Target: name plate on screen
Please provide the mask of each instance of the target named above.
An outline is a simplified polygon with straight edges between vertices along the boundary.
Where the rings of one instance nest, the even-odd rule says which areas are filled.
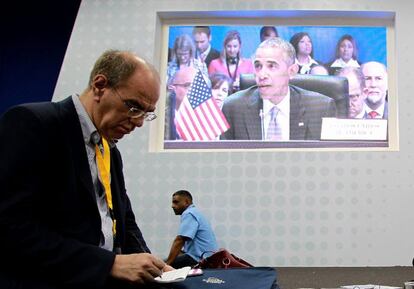
[[[323,118],[322,121],[321,140],[387,140],[387,119],[347,119],[327,118]]]

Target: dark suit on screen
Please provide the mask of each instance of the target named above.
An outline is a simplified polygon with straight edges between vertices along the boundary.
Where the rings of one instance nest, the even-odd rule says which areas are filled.
[[[382,119],[388,119],[388,101],[385,101],[384,110],[383,114]],[[368,114],[366,111],[363,118],[365,119],[369,118]]]
[[[208,67],[211,61],[220,57],[220,52],[217,50],[211,47],[211,48],[204,61],[205,62],[207,67]]]
[[[17,106],[5,113],[0,119],[0,191],[0,245],[2,252],[0,267],[0,288],[83,288],[125,288],[108,276],[115,258],[115,253],[98,247],[101,234],[101,223],[80,123],[71,97],[60,102],[29,104]],[[121,154],[114,146],[111,150],[111,185],[115,218],[117,222],[117,234],[122,253],[143,252],[150,252],[136,223],[126,191],[122,170]]]
[[[315,92],[302,89],[295,86],[290,86],[290,140],[320,140],[321,132],[321,123],[323,117],[335,117],[336,113],[335,103],[331,98]],[[262,140],[260,111],[263,107],[263,102],[259,94],[257,86],[252,87],[229,96],[226,100],[223,107],[223,112],[231,128],[222,135],[221,139],[230,140]]]
[[[175,140],[180,139],[176,129],[175,122],[175,113],[176,99],[175,92],[171,91],[168,96],[167,98],[165,112],[165,119],[164,136],[164,140]]]

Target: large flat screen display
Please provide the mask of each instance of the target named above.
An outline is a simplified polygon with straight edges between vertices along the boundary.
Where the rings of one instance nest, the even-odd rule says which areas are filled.
[[[362,26],[352,25],[260,25],[204,25],[171,25],[167,27],[167,44],[162,52],[164,62],[162,72],[163,82],[162,129],[162,150],[201,149],[316,149],[321,148],[390,149],[390,137],[398,135],[396,123],[389,121],[397,117],[389,107],[390,100],[395,105],[395,95],[389,92],[389,46],[388,27],[379,25]]]

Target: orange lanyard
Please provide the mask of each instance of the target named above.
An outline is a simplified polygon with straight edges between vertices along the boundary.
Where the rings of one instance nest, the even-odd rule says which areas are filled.
[[[113,225],[112,229],[115,238],[116,232],[116,220],[113,213],[113,207],[111,190],[110,181],[110,151],[108,143],[106,139],[102,137],[102,142],[104,150],[103,155],[97,144],[95,146],[95,150],[98,170],[104,187],[106,200],[110,213],[111,217],[113,221]]]

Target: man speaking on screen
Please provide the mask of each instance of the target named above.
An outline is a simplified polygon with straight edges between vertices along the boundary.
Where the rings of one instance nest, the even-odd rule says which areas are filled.
[[[263,140],[278,141],[301,140],[320,140],[322,117],[336,117],[336,109],[334,100],[316,92],[305,90],[289,84],[290,79],[297,73],[298,67],[295,63],[295,50],[289,42],[277,37],[266,40],[260,44],[255,53],[254,62],[256,85],[227,97],[223,107],[223,112],[228,122],[230,127],[220,138],[226,140]]]

